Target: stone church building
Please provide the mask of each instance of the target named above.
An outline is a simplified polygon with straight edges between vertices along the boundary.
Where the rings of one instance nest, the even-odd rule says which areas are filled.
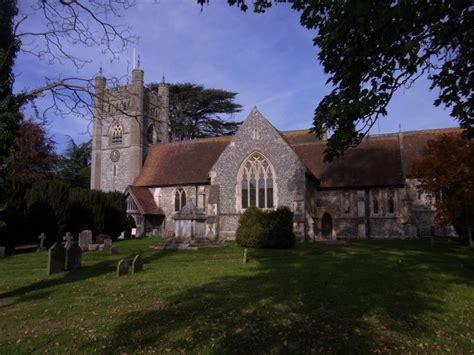
[[[169,142],[169,96],[167,87],[163,82],[156,93],[144,87],[144,72],[139,69],[133,69],[131,85],[107,88],[105,78],[97,76],[93,140],[91,188],[106,191],[123,191],[127,197],[127,214],[132,217],[139,235],[173,235],[184,238],[218,240],[233,238],[241,215],[249,205],[268,210],[287,205],[294,213],[294,230],[298,240],[307,241],[342,238],[399,238],[428,235],[436,231],[433,205],[435,197],[419,192],[412,174],[414,162],[421,157],[427,141],[441,134],[456,134],[458,129],[445,129],[384,134],[367,137],[357,148],[349,149],[343,157],[331,163],[322,162],[326,142],[315,138],[308,130],[279,131],[255,107],[234,136],[199,139],[189,141]]]

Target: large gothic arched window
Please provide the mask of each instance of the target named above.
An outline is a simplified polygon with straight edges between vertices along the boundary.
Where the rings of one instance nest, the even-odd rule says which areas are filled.
[[[123,129],[122,125],[118,122],[114,122],[111,127],[110,132],[110,141],[112,145],[118,145],[123,143]]]
[[[243,210],[251,206],[255,206],[261,208],[274,208],[274,172],[273,168],[266,158],[259,153],[254,153],[242,164],[239,176],[238,186],[240,187],[240,205]]]

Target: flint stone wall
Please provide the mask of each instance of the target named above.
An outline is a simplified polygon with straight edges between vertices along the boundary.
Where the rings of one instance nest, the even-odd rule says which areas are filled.
[[[353,189],[321,190],[317,192],[317,206],[327,209],[334,209],[334,213],[330,213],[333,220],[333,226],[335,237],[344,239],[349,238],[357,238],[358,234],[358,229],[360,224],[367,224],[367,211],[369,212],[370,238],[398,238],[407,236],[404,224],[407,219],[405,215],[406,206],[407,202],[402,200],[403,192],[403,188],[387,187],[389,188],[372,188],[360,191],[363,198],[358,197],[357,190]],[[388,197],[391,192],[394,197],[394,213],[389,213],[388,206]],[[379,204],[379,213],[374,214],[372,198],[375,194],[378,198]],[[345,213],[345,194],[349,193],[350,209],[349,213]],[[366,190],[368,191],[368,201],[366,198]]]
[[[103,191],[118,191],[123,192],[129,183],[129,171],[130,149],[130,128],[129,119],[128,119],[122,115],[118,115],[114,117],[103,118],[101,137],[102,150],[100,151],[101,169],[102,173],[101,174],[100,189]],[[123,130],[123,143],[119,145],[110,145],[110,140],[109,131],[111,124],[116,121],[118,121],[122,124]],[[117,162],[113,162],[110,158],[110,155],[113,150],[118,150],[120,154],[120,158]],[[113,174],[114,169],[114,165],[116,165],[116,175]]]
[[[225,238],[233,238],[238,225],[238,221],[242,211],[238,210],[237,191],[241,187],[237,185],[237,176],[242,163],[254,152],[258,152],[265,156],[275,169],[274,184],[274,206],[287,206],[293,210],[294,200],[304,200],[305,194],[305,168],[296,154],[280,134],[257,110],[253,109],[249,116],[216,162],[211,172],[211,184],[219,184],[219,236]]]

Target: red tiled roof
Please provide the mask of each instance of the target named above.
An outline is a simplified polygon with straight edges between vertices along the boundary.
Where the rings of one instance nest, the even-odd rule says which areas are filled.
[[[163,186],[176,185],[205,184],[209,184],[209,172],[213,165],[224,150],[233,137],[219,137],[169,143],[170,144],[160,144],[149,148],[145,162],[141,172],[132,185],[139,186]]]
[[[325,188],[350,186],[355,187],[394,185],[403,184],[399,146],[398,139],[398,134],[393,136],[379,137],[371,137],[365,140],[357,148],[351,148],[345,152],[344,156],[329,163],[323,162],[324,152],[326,148],[325,142],[295,145],[292,147],[311,172],[315,176],[320,180],[320,186]]]
[[[157,206],[151,193],[149,189],[147,188],[135,186],[128,186],[128,192],[132,195],[140,210],[143,215],[165,215],[164,211],[159,207]]]
[[[307,130],[280,132],[282,136],[295,151],[307,168],[309,173],[319,179],[323,188],[402,185],[404,181],[402,161],[405,167],[406,175],[410,176],[413,162],[420,158],[428,140],[435,138],[438,134],[455,133],[461,132],[457,128],[422,131],[402,132],[403,149],[400,150],[399,133],[367,137],[358,147],[347,150],[344,156],[331,163],[324,163],[323,158],[325,147],[325,141],[318,140]],[[209,171],[233,137],[215,137],[157,145],[150,148],[141,173],[134,181],[134,186],[165,186],[199,184],[209,184]]]
[[[321,141],[316,137],[314,133],[311,133],[309,129],[304,129],[302,130],[298,130],[286,131],[280,132],[282,136],[287,142],[287,143],[291,145],[305,143],[313,143]]]

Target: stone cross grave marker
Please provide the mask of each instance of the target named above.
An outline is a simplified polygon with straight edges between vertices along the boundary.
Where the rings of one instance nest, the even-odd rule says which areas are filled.
[[[70,232],[66,232],[66,234],[63,238],[63,239],[66,243],[65,242],[65,247],[67,248],[73,240],[73,237]]]
[[[46,251],[46,248],[44,246],[44,240],[47,238],[45,234],[44,233],[40,233],[42,234],[37,238],[40,240],[40,244],[37,251],[39,252],[44,251]]]
[[[143,269],[143,260],[140,255],[136,255],[133,260],[132,263],[132,274],[134,274],[142,271]]]
[[[109,252],[112,248],[112,240],[110,239],[104,239],[103,245],[104,244],[103,250],[109,250]]]
[[[65,261],[65,248],[61,243],[55,242],[48,252],[48,261],[47,274],[50,275],[60,272],[64,271]]]
[[[119,261],[117,265],[117,275],[118,277],[126,275],[129,273],[129,262],[126,260],[123,259]]]
[[[249,259],[248,254],[248,249],[246,248],[244,249],[243,262],[245,264],[247,264]]]
[[[82,250],[76,242],[72,241],[66,249],[65,254],[65,262],[64,266],[65,270],[74,270],[80,268],[81,266]]]
[[[92,231],[90,230],[84,230],[79,233],[78,240],[79,246],[82,250],[83,251],[89,250],[89,246],[92,242]]]
[[[0,246],[0,258],[4,258],[6,254],[6,248],[2,246]]]

